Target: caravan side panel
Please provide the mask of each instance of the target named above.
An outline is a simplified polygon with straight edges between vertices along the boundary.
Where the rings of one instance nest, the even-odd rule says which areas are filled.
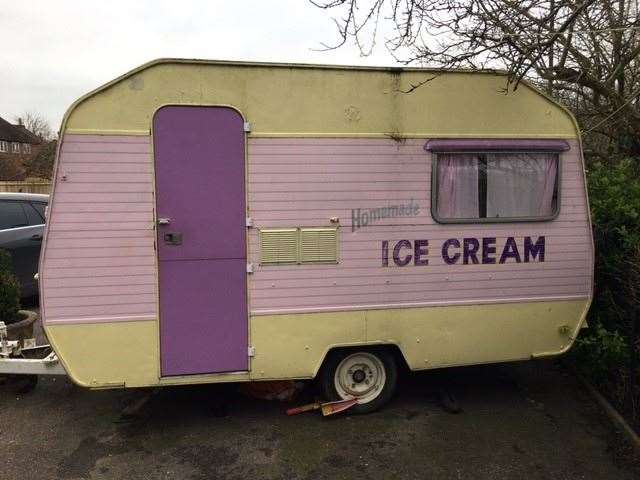
[[[63,140],[56,179],[54,200],[50,206],[45,268],[41,275],[44,284],[43,297],[47,325],[64,323],[91,323],[106,321],[154,320],[157,314],[153,216],[153,178],[149,137],[125,136],[100,136],[66,135]]]
[[[64,353],[60,357],[69,375],[77,382],[89,386],[121,385],[125,382],[134,384],[157,384],[157,275],[155,249],[152,158],[150,137],[146,136],[116,135],[67,135],[63,136],[55,177],[54,192],[48,213],[48,228],[40,277],[42,294],[41,305],[45,327],[52,345],[62,347]]]
[[[571,140],[571,150],[561,154],[560,214],[555,220],[536,222],[465,224],[437,224],[431,216],[431,175],[432,155],[423,149],[426,140],[395,141],[378,139],[254,139],[250,141],[249,188],[251,214],[257,228],[252,231],[251,242],[252,262],[260,264],[259,230],[263,228],[313,226],[330,226],[332,217],[339,218],[339,263],[332,265],[266,265],[260,267],[251,280],[251,310],[255,315],[380,308],[558,300],[590,297],[593,254],[579,144]],[[485,265],[445,264],[441,248],[447,239],[475,238],[481,240],[486,237],[495,238],[498,258],[507,238],[513,237],[522,253],[524,237],[545,237],[545,260],[539,261]],[[389,250],[401,240],[428,242],[426,261],[417,266],[413,260],[399,268],[391,261],[384,267],[381,251],[382,242],[388,242]],[[394,205],[406,205],[417,204],[417,214],[372,220],[366,225],[353,225],[368,211]],[[415,254],[405,247],[403,256]]]

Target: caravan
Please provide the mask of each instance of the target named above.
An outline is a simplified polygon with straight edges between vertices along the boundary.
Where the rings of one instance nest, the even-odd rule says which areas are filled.
[[[400,364],[413,370],[548,357],[568,351],[582,326],[592,297],[593,247],[579,130],[571,113],[526,83],[505,95],[505,78],[501,73],[180,60],[157,60],[136,69],[81,98],[68,111],[63,122],[40,267],[41,301],[44,330],[67,373],[78,384],[92,388],[142,387],[196,383],[318,378],[329,399],[357,397],[359,411],[375,410],[391,397]],[[410,93],[404,93],[427,76],[436,78]]]

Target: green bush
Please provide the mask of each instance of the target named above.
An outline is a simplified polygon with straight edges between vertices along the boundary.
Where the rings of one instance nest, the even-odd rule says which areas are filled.
[[[590,317],[609,331],[628,331],[632,326],[638,301],[637,292],[640,287],[639,263],[640,259],[640,174],[637,161],[626,159],[611,165],[596,163],[590,167],[588,176],[590,201],[594,234],[596,259],[595,278],[595,297]]]
[[[623,159],[605,164],[597,162],[589,166],[588,181],[595,247],[595,270],[594,299],[588,319],[591,328],[583,330],[574,350],[573,356],[580,371],[603,389],[621,410],[629,412],[631,417],[638,417],[638,413],[633,406],[640,404],[640,324],[637,319],[640,299],[640,173],[639,162],[634,159]],[[639,418],[631,418],[632,422],[638,422]]]
[[[20,308],[20,289],[19,284],[11,269],[11,257],[8,252],[0,249],[0,320],[8,324],[18,320],[18,311]]]
[[[580,337],[576,342],[574,350],[574,354],[577,360],[580,371],[587,376],[593,381],[599,384],[607,383],[610,379],[611,374],[616,372],[620,367],[628,362],[629,358],[629,349],[624,337],[617,331],[610,331],[600,324],[596,324],[591,326],[588,333]]]

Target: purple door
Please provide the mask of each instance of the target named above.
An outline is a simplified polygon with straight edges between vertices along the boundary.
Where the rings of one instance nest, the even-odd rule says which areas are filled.
[[[157,111],[153,121],[156,182],[157,235],[159,274],[161,372],[163,376],[242,371],[248,370],[248,328],[246,283],[245,166],[243,118],[234,109],[222,107],[166,106]]]

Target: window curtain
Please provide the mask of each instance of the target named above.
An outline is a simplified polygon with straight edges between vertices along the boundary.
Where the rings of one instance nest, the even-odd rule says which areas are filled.
[[[487,154],[487,218],[549,216],[553,214],[558,161],[557,155],[545,153],[537,154],[527,154],[500,153],[496,154]]]
[[[477,155],[469,154],[439,154],[437,162],[437,180],[438,184],[437,201],[437,210],[440,218],[478,218],[479,214],[478,189],[478,160]]]

